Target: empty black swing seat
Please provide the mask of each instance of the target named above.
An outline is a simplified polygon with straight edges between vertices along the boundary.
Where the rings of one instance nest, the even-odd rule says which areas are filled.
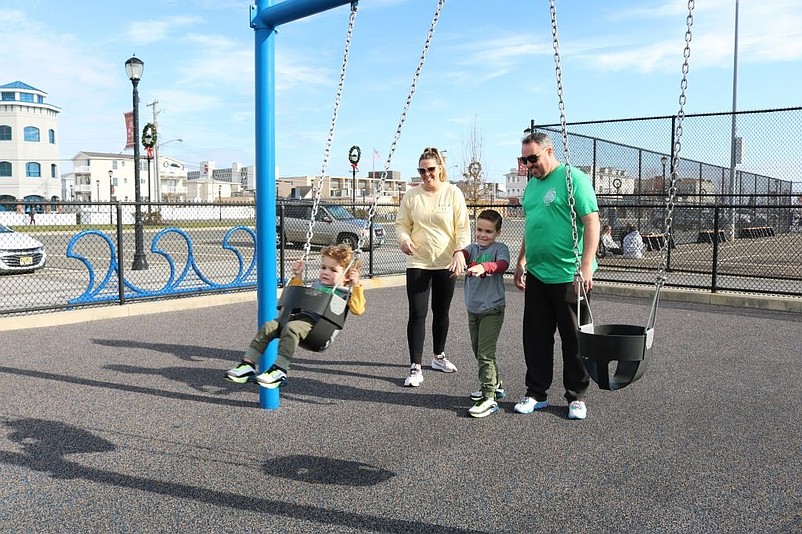
[[[278,302],[278,322],[282,329],[290,319],[292,315],[302,313],[315,317],[319,317],[307,337],[301,341],[299,345],[306,350],[317,352],[325,350],[343,327],[348,313],[347,300],[335,294],[322,291],[310,287],[293,285],[285,287]]]
[[[578,334],[579,353],[591,378],[603,390],[615,390],[623,388],[639,379],[645,371],[652,349],[654,337],[654,329],[641,326],[616,324],[608,325],[595,325],[591,323],[580,326]],[[610,362],[618,362],[612,377],[609,373]]]

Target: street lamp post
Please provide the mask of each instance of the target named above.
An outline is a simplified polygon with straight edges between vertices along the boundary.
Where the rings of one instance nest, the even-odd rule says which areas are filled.
[[[96,180],[97,192],[97,198],[96,202],[100,202],[100,179]]]
[[[147,260],[144,251],[144,240],[141,207],[141,191],[139,158],[140,160],[139,137],[139,116],[138,112],[139,102],[138,85],[144,70],[144,62],[138,58],[132,57],[125,62],[126,72],[132,84],[133,90],[133,113],[134,155],[135,203],[135,249],[132,270],[148,270]]]
[[[219,221],[222,222],[222,201],[221,199],[222,185],[218,185],[218,194],[219,214]]]
[[[666,192],[666,184],[665,186],[666,178],[666,168],[668,160],[667,156],[661,156],[660,161],[661,159],[662,169],[662,188],[663,196],[665,196]]]
[[[109,205],[110,225],[114,226],[113,225],[113,211],[111,203],[114,192],[113,185],[113,170],[108,170],[109,178],[109,200],[110,204]]]

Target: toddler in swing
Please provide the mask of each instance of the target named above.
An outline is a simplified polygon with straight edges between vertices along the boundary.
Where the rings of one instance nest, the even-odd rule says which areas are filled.
[[[284,386],[287,381],[287,375],[295,352],[300,342],[308,336],[319,317],[311,312],[300,312],[292,315],[282,330],[277,319],[269,321],[260,328],[247,349],[240,363],[235,367],[226,371],[224,378],[229,382],[242,383],[255,380],[261,387],[272,388]],[[350,313],[361,316],[365,310],[365,297],[360,281],[361,261],[358,257],[350,267],[355,252],[346,244],[326,246],[321,251],[321,265],[319,279],[312,283],[310,287],[329,293],[335,290],[337,295],[347,300]],[[257,375],[257,364],[272,339],[279,339],[278,355],[274,365]],[[293,276],[288,285],[303,285],[304,262],[299,260],[293,264],[292,271]]]

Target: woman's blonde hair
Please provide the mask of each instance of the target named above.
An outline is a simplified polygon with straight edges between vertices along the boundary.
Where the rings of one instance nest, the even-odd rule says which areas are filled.
[[[439,177],[441,182],[448,182],[445,159],[437,148],[431,147],[426,147],[419,158],[419,162],[425,159],[432,159],[436,161],[441,170]]]

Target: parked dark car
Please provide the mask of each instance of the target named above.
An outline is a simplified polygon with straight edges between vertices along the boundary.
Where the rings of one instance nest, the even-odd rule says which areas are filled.
[[[312,244],[321,246],[333,244],[347,243],[355,250],[359,237],[366,232],[366,221],[355,216],[344,206],[333,204],[320,204],[313,228]],[[283,223],[284,238],[286,243],[305,243],[313,206],[311,201],[290,202],[277,206],[277,235],[279,235]],[[372,223],[371,228],[373,232],[373,247],[377,248],[385,243],[385,230],[380,224]],[[370,238],[366,234],[363,246],[366,250],[370,245]]]

